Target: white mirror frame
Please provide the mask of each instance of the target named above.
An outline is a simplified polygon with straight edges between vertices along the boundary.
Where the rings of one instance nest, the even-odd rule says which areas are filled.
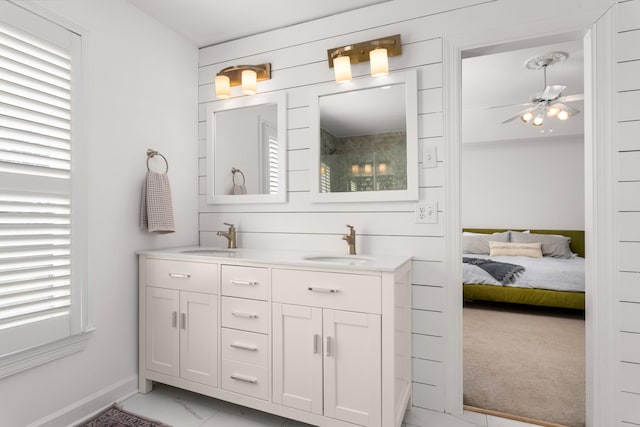
[[[417,201],[419,196],[418,143],[417,72],[413,70],[398,72],[381,77],[368,77],[338,84],[334,83],[316,87],[310,89],[310,131],[312,136],[311,151],[310,191],[314,202],[368,202],[391,201]],[[319,170],[321,161],[320,138],[320,98],[326,95],[351,92],[358,90],[387,86],[395,84],[405,84],[406,143],[407,155],[407,189],[403,190],[322,193],[320,189],[320,175]]]
[[[207,154],[206,169],[207,175],[206,180],[207,204],[238,204],[261,203],[283,203],[287,201],[287,160],[288,156],[287,147],[287,118],[286,95],[285,91],[276,93],[260,94],[247,97],[242,97],[221,101],[207,105],[206,115]],[[215,194],[215,181],[214,156],[216,144],[222,143],[215,140],[215,114],[219,112],[261,105],[265,104],[276,104],[277,110],[277,131],[279,152],[283,154],[279,159],[278,182],[278,194],[259,194],[223,195]]]

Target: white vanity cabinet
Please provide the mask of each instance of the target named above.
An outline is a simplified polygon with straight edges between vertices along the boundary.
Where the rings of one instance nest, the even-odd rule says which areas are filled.
[[[381,393],[381,276],[275,269],[272,273],[273,287],[273,378],[274,402],[363,426],[381,427],[382,404]]]
[[[215,387],[218,381],[217,371],[218,347],[217,342],[218,332],[218,306],[217,265],[211,264],[152,259],[148,259],[144,265],[145,284],[141,289],[141,320],[144,312],[144,330],[141,335],[141,358],[144,354],[144,368],[153,374],[175,377]]]
[[[260,254],[244,250],[234,251],[233,256],[190,256],[176,250],[140,251],[140,392],[150,392],[154,381],[174,386],[321,427],[400,427],[411,396],[411,263],[407,257],[370,258],[368,267],[310,262],[293,252]]]

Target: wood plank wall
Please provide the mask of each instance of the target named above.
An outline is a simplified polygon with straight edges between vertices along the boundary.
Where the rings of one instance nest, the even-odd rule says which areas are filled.
[[[199,57],[199,117],[200,245],[222,246],[225,242],[214,233],[225,228],[223,222],[237,224],[239,246],[269,249],[318,250],[346,252],[346,245],[340,238],[346,231],[345,223],[353,224],[358,232],[357,244],[361,253],[405,253],[413,256],[413,405],[437,411],[445,411],[447,318],[448,272],[460,266],[447,266],[445,260],[446,184],[445,155],[447,147],[443,109],[443,43],[447,35],[487,33],[495,33],[498,41],[502,31],[510,39],[540,36],[540,21],[548,25],[547,31],[558,33],[581,23],[590,12],[584,9],[580,0],[526,2],[499,0],[449,0],[445,1],[398,0],[391,2],[201,49]],[[327,49],[398,33],[402,35],[403,55],[390,58],[390,71],[416,70],[418,77],[419,102],[418,111],[420,154],[426,145],[435,146],[438,154],[437,168],[422,168],[421,154],[418,159],[420,200],[438,202],[438,224],[415,224],[414,202],[356,203],[313,203],[309,190],[309,178],[312,167],[309,152],[314,139],[310,134],[309,89],[316,85],[333,83],[333,73],[326,61]],[[272,63],[272,80],[259,83],[259,92],[286,91],[288,100],[288,202],[281,204],[245,205],[207,205],[206,200],[206,106],[216,101],[213,80],[216,72],[230,65],[265,63]],[[368,76],[368,63],[352,66],[354,78]],[[549,19],[550,14],[563,19]]]
[[[616,57],[615,74],[617,97],[617,187],[616,191],[618,243],[618,259],[617,288],[620,335],[619,370],[618,422],[622,425],[640,425],[640,353],[640,143],[640,0],[618,1],[615,11],[615,26],[617,32],[615,42]]]
[[[354,224],[358,234],[357,245],[360,253],[406,253],[415,257],[413,264],[413,337],[414,405],[440,411],[444,411],[444,286],[445,282],[444,197],[444,183],[443,96],[442,39],[439,32],[433,30],[433,18],[423,17],[423,26],[405,19],[382,28],[368,29],[277,48],[270,46],[267,50],[245,57],[222,61],[210,52],[217,47],[200,50],[200,144],[200,244],[218,246],[225,242],[214,233],[224,228],[223,222],[233,222],[238,228],[239,245],[243,247],[346,252],[346,244],[340,238],[346,231],[345,223]],[[313,204],[309,190],[309,175],[312,168],[309,152],[313,139],[310,134],[309,89],[317,84],[333,84],[333,70],[327,67],[326,49],[397,33],[402,33],[403,56],[390,58],[391,71],[415,70],[418,74],[419,153],[426,144],[433,145],[440,154],[436,168],[422,168],[421,158],[415,159],[419,164],[420,199],[438,202],[440,221],[436,224],[415,224],[414,202],[356,203]],[[288,96],[288,202],[284,204],[219,206],[206,204],[206,105],[216,102],[212,80],[217,71],[231,64],[271,62],[274,79],[259,84],[260,93],[285,90]],[[368,63],[352,66],[354,78],[368,75]],[[471,19],[471,11],[463,9],[462,14]]]

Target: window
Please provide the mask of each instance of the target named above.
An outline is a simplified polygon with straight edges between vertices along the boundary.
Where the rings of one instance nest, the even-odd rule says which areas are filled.
[[[83,308],[85,279],[84,221],[84,198],[79,116],[82,112],[82,90],[81,36],[9,2],[1,2],[0,7],[0,357],[14,359],[25,351],[46,346],[81,333],[86,327],[86,312]]]

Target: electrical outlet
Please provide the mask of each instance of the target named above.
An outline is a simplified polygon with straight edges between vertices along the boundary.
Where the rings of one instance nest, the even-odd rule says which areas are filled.
[[[420,202],[415,205],[415,223],[438,223],[437,212],[437,202]]]
[[[435,145],[429,144],[425,144],[423,147],[423,155],[422,164],[423,168],[437,168],[437,149]]]

